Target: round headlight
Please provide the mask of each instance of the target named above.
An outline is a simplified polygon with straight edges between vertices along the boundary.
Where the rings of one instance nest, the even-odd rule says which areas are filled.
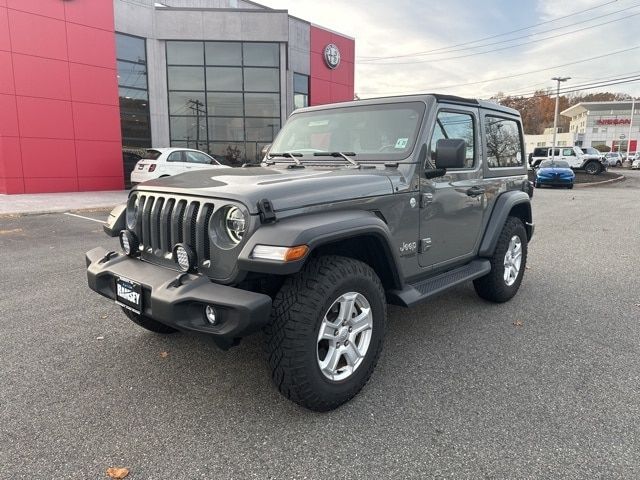
[[[129,199],[126,211],[126,221],[128,229],[133,230],[136,225],[139,212],[139,198],[136,194]]]
[[[246,222],[245,217],[241,210],[237,207],[233,206],[227,210],[225,217],[225,225],[228,236],[236,244],[241,242],[246,228]]]

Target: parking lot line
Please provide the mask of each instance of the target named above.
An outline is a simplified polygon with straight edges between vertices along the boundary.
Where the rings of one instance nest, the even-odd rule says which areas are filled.
[[[63,213],[66,215],[75,217],[103,224],[107,223],[106,222],[88,217],[71,213],[67,212]]]

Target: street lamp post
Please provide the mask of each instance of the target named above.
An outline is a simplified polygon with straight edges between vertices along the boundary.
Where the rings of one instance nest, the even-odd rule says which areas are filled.
[[[633,121],[635,106],[635,97],[632,97],[631,115],[630,116],[629,131],[627,145],[627,160],[625,161],[629,162],[629,157],[631,153],[630,149],[631,145],[631,140]],[[638,147],[636,144],[636,152]]]
[[[557,130],[559,103],[560,83],[568,80],[572,77],[554,77],[551,79],[557,82],[557,91],[555,105],[554,124],[553,133],[552,156],[555,161],[556,144],[557,134]]]

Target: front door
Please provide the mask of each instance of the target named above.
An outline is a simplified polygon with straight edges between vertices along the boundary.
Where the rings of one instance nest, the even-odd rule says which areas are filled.
[[[478,108],[455,106],[448,107],[441,105],[428,141],[427,158],[421,176],[419,263],[423,267],[435,269],[455,264],[465,263],[472,258],[479,243],[486,201],[480,158],[480,138]],[[443,138],[465,140],[468,149],[464,168],[447,170],[444,176],[431,179],[426,178],[425,171],[435,167],[435,155],[436,141]]]

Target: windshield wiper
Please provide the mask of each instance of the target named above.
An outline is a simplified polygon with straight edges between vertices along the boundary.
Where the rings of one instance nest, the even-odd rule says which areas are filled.
[[[360,165],[358,162],[348,157],[357,155],[355,152],[345,152],[335,151],[333,152],[316,152],[312,155],[317,156],[322,156],[341,157],[351,164],[359,167]]]
[[[269,153],[267,156],[268,159],[275,157],[291,158],[295,163],[298,166],[302,166],[301,162],[295,157],[300,157],[304,156],[300,153],[286,152],[282,152],[284,153]]]

